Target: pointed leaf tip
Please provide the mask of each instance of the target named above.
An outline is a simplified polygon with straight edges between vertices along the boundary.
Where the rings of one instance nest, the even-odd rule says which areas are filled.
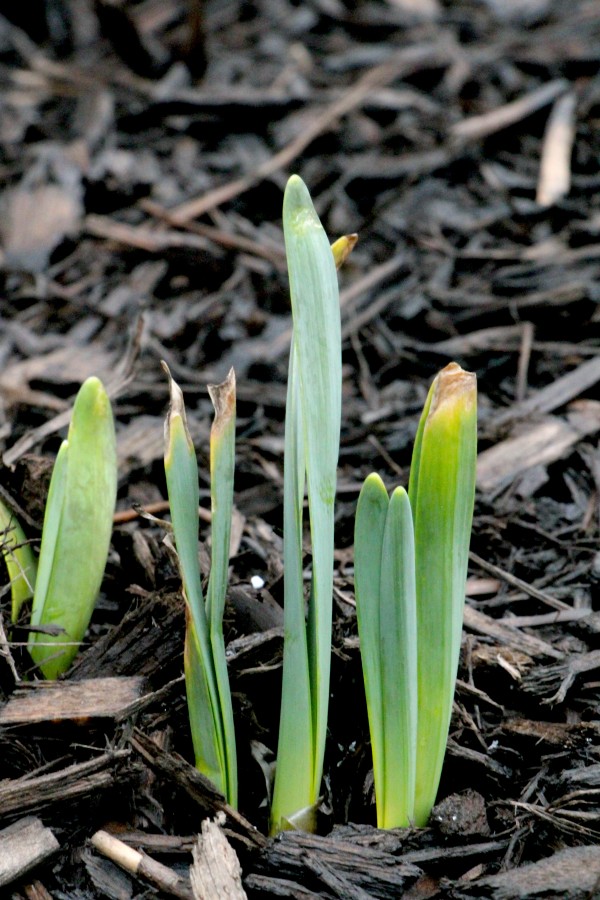
[[[292,175],[287,183],[284,195],[283,208],[283,220],[288,223],[288,227],[300,234],[314,228],[322,228],[321,224],[315,209],[308,189],[300,177],[296,175]]]
[[[195,453],[194,447],[188,427],[183,394],[182,390],[172,376],[169,367],[165,361],[161,359],[161,366],[167,376],[169,383],[170,404],[164,425],[165,455],[165,460],[170,459],[171,455],[171,445],[172,429],[177,418],[180,419],[188,446],[189,451]]]

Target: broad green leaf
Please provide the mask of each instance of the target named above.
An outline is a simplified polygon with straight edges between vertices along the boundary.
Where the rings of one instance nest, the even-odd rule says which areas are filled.
[[[67,479],[68,447],[68,441],[64,440],[61,444],[54,465],[45,510],[38,569],[30,622],[32,626],[38,626],[41,622],[45,599],[54,563],[55,552],[63,510]]]
[[[210,446],[211,500],[212,524],[211,522],[211,567],[206,605],[209,627],[222,633],[222,625],[228,576],[229,554],[233,500],[235,457],[236,389],[234,371],[231,369],[225,382],[219,385],[209,385],[208,389],[215,411],[215,416],[211,429]]]
[[[224,750],[222,746],[221,723],[215,703],[219,701],[210,688],[211,677],[210,672],[211,661],[206,655],[206,648],[202,649],[196,630],[188,608],[186,612],[186,627],[184,649],[184,670],[188,711],[196,768],[211,781],[226,798],[228,785]],[[217,689],[213,683],[213,690]]]
[[[31,633],[29,641],[29,653],[47,678],[55,678],[68,668],[88,627],[104,573],[109,548],[116,497],[117,479],[115,430],[109,399],[99,379],[90,377],[81,387],[76,398],[66,443],[62,445],[53,474],[44,522],[38,573],[32,611],[32,625],[59,626],[60,634]]]
[[[409,500],[404,488],[396,488],[390,501],[379,475],[372,474],[365,480],[358,501],[355,530],[355,592],[359,635],[373,759],[378,826],[384,828],[409,826],[413,816],[416,762],[417,704],[417,660],[413,524]]]

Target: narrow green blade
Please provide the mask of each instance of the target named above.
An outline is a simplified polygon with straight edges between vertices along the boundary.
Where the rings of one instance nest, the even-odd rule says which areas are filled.
[[[416,764],[417,716],[417,643],[415,585],[415,565],[413,527],[410,504],[405,490],[398,486],[390,499],[383,538],[381,562],[380,638],[381,658],[384,787],[383,796],[377,799],[378,825],[383,828],[408,827],[413,820]]]
[[[380,637],[381,579],[383,538],[389,503],[388,493],[379,475],[372,473],[364,481],[358,500],[355,523],[354,558],[355,597],[363,676],[370,732],[377,806],[383,808],[384,787],[384,727],[381,646]]]
[[[206,608],[210,629],[222,630],[222,625],[228,576],[229,554],[233,500],[235,461],[236,386],[234,371],[231,369],[225,382],[219,385],[209,385],[208,389],[215,411],[215,417],[211,428],[210,447],[211,491],[211,509],[212,513],[211,536],[212,547],[211,558],[211,568],[207,595]]]
[[[165,471],[175,542],[188,612],[184,660],[190,724],[197,768],[210,779],[223,794],[227,796],[227,770],[220,702],[208,625],[202,590],[198,551],[199,500],[198,471],[194,447],[187,426],[182,392],[163,362],[163,366],[169,377],[171,403],[165,426]]]
[[[305,479],[305,462],[300,413],[299,388],[295,348],[292,344],[287,389],[285,435],[284,471],[284,647],[281,706],[276,773],[271,813],[271,833],[283,830],[294,822],[297,812],[311,805],[313,779],[313,729],[303,586],[302,520]]]
[[[201,649],[201,644],[189,612],[189,607],[186,607],[186,626],[184,650],[184,670],[188,711],[196,768],[211,781],[220,792],[227,798],[228,782],[222,742],[218,730],[220,723],[215,721],[215,700],[210,685],[211,677],[210,673],[211,661],[207,664],[206,649]]]
[[[211,566],[207,597],[207,615],[210,631],[210,638],[222,720],[227,786],[226,796],[230,805],[237,807],[237,765],[235,731],[222,625],[228,579],[228,571],[234,484],[236,402],[235,375],[232,368],[225,382],[219,385],[209,385],[209,393],[215,409],[215,417],[211,430],[210,447],[211,469],[211,500],[212,516],[211,537],[212,543]]]
[[[476,379],[453,362],[438,374],[432,386],[421,422],[413,456],[409,493],[414,518],[416,573],[418,662],[418,710],[417,771],[415,797],[415,824],[425,826],[436,797],[447,740],[460,647],[468,553],[473,511],[476,465]]]
[[[334,506],[341,417],[341,332],[338,285],[335,265],[327,237],[315,211],[307,188],[298,176],[292,176],[288,182],[284,198],[283,217],[294,325],[294,338],[300,387],[300,403],[306,460],[306,469],[312,552],[312,591],[308,619],[308,649],[313,728],[313,784],[311,802],[316,802],[320,791],[326,735],[330,674],[334,531]]]
[[[303,716],[307,703],[311,708],[312,780],[310,790],[300,807],[303,811],[317,802],[320,790],[326,734],[330,669],[333,572],[333,519],[341,408],[341,350],[339,298],[334,257],[305,185],[297,175],[288,180],[284,198],[283,219],[294,327],[292,355],[298,407],[294,420],[297,446],[290,451],[298,464],[300,441],[306,469],[313,567],[307,631],[308,673],[311,697],[301,702]],[[305,746],[305,741],[295,749],[289,741],[279,746],[274,822],[281,813],[287,820],[294,817],[293,804],[283,798],[286,791],[299,795],[298,785],[307,765],[300,758]],[[303,680],[305,663],[300,658],[303,639],[286,627],[284,653],[293,653],[299,680]],[[284,665],[283,710],[298,698],[298,689],[294,686],[292,699],[284,692],[294,677],[289,670],[286,678]],[[292,484],[286,483],[294,492],[294,502],[301,506],[298,491],[304,480],[298,470]],[[297,561],[289,567],[295,574],[286,577],[296,577]],[[298,546],[297,535],[292,535],[293,547]],[[302,580],[294,590],[299,598]]]
[[[30,654],[47,678],[55,678],[68,668],[88,627],[104,573],[111,537],[117,485],[116,440],[110,401],[99,379],[90,377],[81,387],[75,401],[66,447],[59,452],[57,482],[49,495],[44,527],[48,527],[48,537],[43,532],[38,577],[34,598],[32,620],[34,624],[60,626],[64,633],[53,635],[31,633],[29,641]]]
[[[11,591],[11,620],[13,624],[17,622],[22,605],[33,596],[37,571],[37,562],[32,549],[19,523],[14,515],[0,498],[0,552],[4,557],[9,579]]]

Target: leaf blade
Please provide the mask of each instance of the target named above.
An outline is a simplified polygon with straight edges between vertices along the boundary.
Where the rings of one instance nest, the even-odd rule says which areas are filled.
[[[208,622],[202,589],[198,555],[199,497],[198,470],[194,446],[188,429],[182,392],[163,362],[163,367],[169,378],[171,402],[165,426],[165,471],[174,535],[187,611],[184,663],[188,709],[196,767],[211,780],[225,797],[228,792],[227,765],[220,701]]]
[[[44,528],[49,527],[46,549],[43,534],[39,568],[33,607],[39,625],[57,625],[64,629],[64,635],[30,634],[29,653],[47,678],[55,678],[67,669],[75,655],[89,623],[104,573],[111,538],[117,486],[116,438],[110,402],[100,380],[93,377],[86,380],[77,394],[65,449],[59,464],[58,482],[50,493],[48,505],[52,507],[46,514]],[[53,645],[61,645],[63,650],[57,655]]]
[[[359,496],[355,520],[354,560],[356,612],[360,644],[361,661],[371,740],[375,788],[378,807],[381,799],[382,806],[385,793],[383,695],[380,636],[381,632],[381,582],[383,539],[389,504],[388,493],[379,475],[373,473],[365,479]]]
[[[414,812],[417,738],[417,637],[414,538],[410,503],[406,491],[399,487],[394,490],[389,503],[382,544],[381,575],[380,631],[382,696],[384,789],[381,805],[378,800],[378,825],[383,828],[406,827],[411,824]]]
[[[418,681],[417,776],[415,794],[415,823],[425,825],[436,797],[446,747],[460,647],[469,543],[471,530],[475,489],[477,426],[475,376],[451,362],[434,380],[419,428],[421,439],[415,445],[409,492],[414,517],[417,603]]]

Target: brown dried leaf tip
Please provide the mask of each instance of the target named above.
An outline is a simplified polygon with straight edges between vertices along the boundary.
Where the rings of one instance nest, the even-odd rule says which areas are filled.
[[[174,381],[167,363],[161,359],[161,367],[169,379],[170,407],[164,425],[165,446],[169,455],[171,440],[171,426],[174,418],[179,416],[183,425],[185,435],[189,445],[194,449],[187,423],[184,399],[183,394],[178,384]]]
[[[211,429],[211,437],[216,438],[221,435],[228,424],[235,418],[236,404],[236,382],[234,369],[231,368],[224,382],[217,385],[212,384],[208,385],[208,391],[215,410],[215,417]]]
[[[475,405],[477,393],[475,374],[464,370],[456,362],[452,362],[441,370],[436,378],[434,391],[428,416],[429,420],[441,409],[446,406],[453,407],[457,404],[461,404],[464,413],[469,410]]]

